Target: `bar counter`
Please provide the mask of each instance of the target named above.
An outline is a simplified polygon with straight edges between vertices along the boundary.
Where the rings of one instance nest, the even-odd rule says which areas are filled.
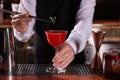
[[[91,69],[92,68],[88,65],[80,64],[73,64],[67,67],[66,72],[64,73],[59,74],[57,73],[48,73],[45,71],[46,67],[50,66],[52,65],[44,64],[18,64],[16,65],[17,69],[11,74],[0,74],[0,80],[109,80],[109,78],[104,76],[100,71],[95,70],[95,71]]]

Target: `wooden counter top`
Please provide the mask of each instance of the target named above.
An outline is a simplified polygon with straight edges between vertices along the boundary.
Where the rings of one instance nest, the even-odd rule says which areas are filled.
[[[3,23],[4,24],[0,24],[0,28],[10,28],[8,27],[12,28],[11,21],[11,19],[5,19]]]
[[[86,75],[87,76],[77,75],[33,75],[19,76],[10,76],[12,75],[7,76],[3,75],[5,76],[0,76],[0,80],[110,80],[108,79],[107,79],[101,76],[93,75],[88,76]]]
[[[120,21],[118,20],[95,20],[94,19],[93,24],[97,24],[110,25],[120,25]]]

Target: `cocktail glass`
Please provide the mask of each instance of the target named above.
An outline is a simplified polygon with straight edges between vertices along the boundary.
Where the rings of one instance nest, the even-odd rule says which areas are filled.
[[[58,50],[58,46],[59,46],[63,43],[64,43],[65,40],[68,32],[65,30],[46,30],[45,33],[49,44],[53,46],[54,46],[55,50],[55,52],[56,54]],[[66,69],[62,69],[61,67],[57,68],[57,69],[52,66],[53,67],[47,67],[46,70],[47,72],[52,73],[62,73],[66,71]]]

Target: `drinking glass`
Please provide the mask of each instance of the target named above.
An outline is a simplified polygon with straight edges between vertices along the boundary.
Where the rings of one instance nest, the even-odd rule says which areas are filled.
[[[62,42],[63,44],[65,40],[68,32],[65,30],[46,30],[45,33],[49,44],[53,46],[55,48],[55,52],[56,54],[58,50],[58,46],[62,44]],[[47,67],[46,70],[47,72],[54,73],[62,73],[66,71],[65,69],[60,68],[60,67],[56,69],[57,68],[51,67]]]

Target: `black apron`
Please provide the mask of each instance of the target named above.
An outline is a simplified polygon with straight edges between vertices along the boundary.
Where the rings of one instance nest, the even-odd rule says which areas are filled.
[[[56,23],[54,25],[50,23],[42,22],[36,20],[35,28],[34,29],[36,33],[35,34],[35,38],[36,54],[37,63],[41,63],[44,64],[48,63],[52,63],[52,58],[53,58],[55,54],[53,46],[50,45],[47,41],[44,31],[47,30],[53,29],[56,30],[67,30],[68,32],[68,36],[69,34],[73,28],[75,24],[75,16],[80,4],[81,0],[37,0],[37,4],[36,9],[37,17],[48,20],[50,20],[50,17],[56,17]],[[76,57],[74,61],[72,62],[77,63],[84,63],[85,59],[83,56],[85,55],[83,53],[79,53],[81,54],[76,55]]]

